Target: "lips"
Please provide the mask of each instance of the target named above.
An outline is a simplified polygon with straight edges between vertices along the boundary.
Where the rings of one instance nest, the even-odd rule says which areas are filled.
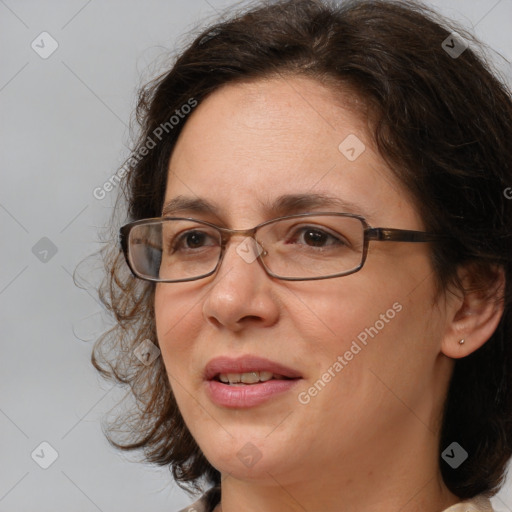
[[[219,357],[213,359],[206,365],[204,375],[205,380],[220,380],[220,375],[237,374],[241,374],[255,372],[267,372],[271,373],[274,379],[294,379],[301,378],[300,373],[295,370],[278,363],[262,358],[255,356],[243,356],[239,358]]]
[[[283,365],[263,358],[248,355],[238,358],[219,357],[210,361],[205,368],[204,376],[205,392],[212,402],[220,407],[230,409],[245,409],[259,406],[274,399],[285,396],[296,387],[302,377],[299,372]]]

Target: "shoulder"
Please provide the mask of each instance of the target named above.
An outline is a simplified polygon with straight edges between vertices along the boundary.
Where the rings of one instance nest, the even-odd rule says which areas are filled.
[[[215,507],[220,501],[220,488],[214,487],[209,490],[200,498],[189,506],[182,509],[177,512],[212,512]]]
[[[178,512],[207,512],[206,504],[203,496],[200,499],[185,508],[179,510]]]
[[[487,497],[481,495],[474,498],[454,505],[445,510],[444,512],[493,512],[494,510],[490,501]]]

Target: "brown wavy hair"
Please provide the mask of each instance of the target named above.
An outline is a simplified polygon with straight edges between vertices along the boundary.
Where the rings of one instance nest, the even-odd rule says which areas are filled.
[[[481,493],[495,494],[503,482],[506,464],[512,453],[512,318],[511,314],[512,278],[512,200],[506,198],[512,186],[512,103],[510,90],[485,58],[484,47],[470,34],[418,3],[389,0],[364,0],[339,3],[310,0],[281,0],[270,4],[261,2],[203,30],[174,61],[169,70],[142,88],[136,111],[140,134],[127,163],[120,209],[132,220],[160,216],[165,193],[169,158],[189,114],[180,116],[178,124],[170,124],[171,116],[188,111],[182,105],[198,103],[225,84],[291,74],[309,77],[340,91],[355,91],[371,115],[372,136],[380,152],[403,185],[409,190],[428,230],[452,234],[453,240],[432,252],[432,261],[440,291],[457,282],[456,269],[463,264],[473,264],[475,283],[490,283],[497,263],[505,270],[506,286],[504,297],[505,311],[496,331],[484,346],[466,358],[457,360],[447,395],[441,430],[439,453],[456,440],[470,456],[456,471],[439,458],[445,485],[463,500]],[[142,449],[146,461],[170,467],[178,484],[185,489],[200,489],[199,481],[220,485],[220,473],[207,461],[186,426],[175,401],[161,357],[148,367],[135,358],[132,350],[146,338],[157,344],[153,304],[154,284],[136,279],[130,273],[115,241],[103,253],[107,273],[100,289],[100,298],[118,322],[96,342],[91,361],[104,376],[128,387],[135,404],[104,430],[111,444],[124,450]],[[441,45],[454,30],[471,45],[455,59]],[[155,145],[148,151],[143,150],[151,139]]]

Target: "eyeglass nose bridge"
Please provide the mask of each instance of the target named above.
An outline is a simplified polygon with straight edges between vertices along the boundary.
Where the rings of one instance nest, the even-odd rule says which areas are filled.
[[[221,235],[221,249],[218,262],[214,272],[216,272],[220,266],[225,254],[227,246],[233,236],[240,236],[252,240],[250,244],[256,244],[256,248],[252,245],[250,249],[239,249],[244,242],[242,242],[237,246],[236,250],[238,254],[247,263],[251,263],[257,259],[267,274],[272,275],[271,273],[262,262],[261,258],[269,254],[262,243],[256,239],[256,233],[261,226],[257,226],[253,228],[245,229],[232,229],[218,226],[217,228]],[[261,252],[259,249],[261,246]]]
[[[256,234],[258,230],[261,226],[260,225],[253,228],[245,229],[232,229],[219,226],[217,228],[221,235],[221,250],[220,254],[219,261],[217,268],[224,257],[226,250],[226,246],[233,236],[242,236],[246,238],[250,238],[256,245],[262,248],[261,252],[258,250],[256,250],[256,256],[252,259],[259,259],[260,256],[266,256],[268,252],[262,243],[256,239]],[[267,271],[267,270],[263,264],[263,268]]]

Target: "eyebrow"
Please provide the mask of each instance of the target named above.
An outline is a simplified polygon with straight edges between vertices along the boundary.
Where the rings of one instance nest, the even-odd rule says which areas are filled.
[[[287,194],[279,196],[272,203],[260,202],[264,211],[269,217],[269,219],[297,213],[305,213],[311,210],[328,209],[348,213],[356,213],[370,219],[372,216],[372,212],[364,212],[360,206],[335,196],[319,193],[307,193],[305,194]],[[221,217],[223,213],[223,209],[215,204],[203,198],[193,197],[178,195],[165,203],[162,212],[162,217],[166,217],[181,214],[191,213],[208,214],[212,214],[217,217]]]

